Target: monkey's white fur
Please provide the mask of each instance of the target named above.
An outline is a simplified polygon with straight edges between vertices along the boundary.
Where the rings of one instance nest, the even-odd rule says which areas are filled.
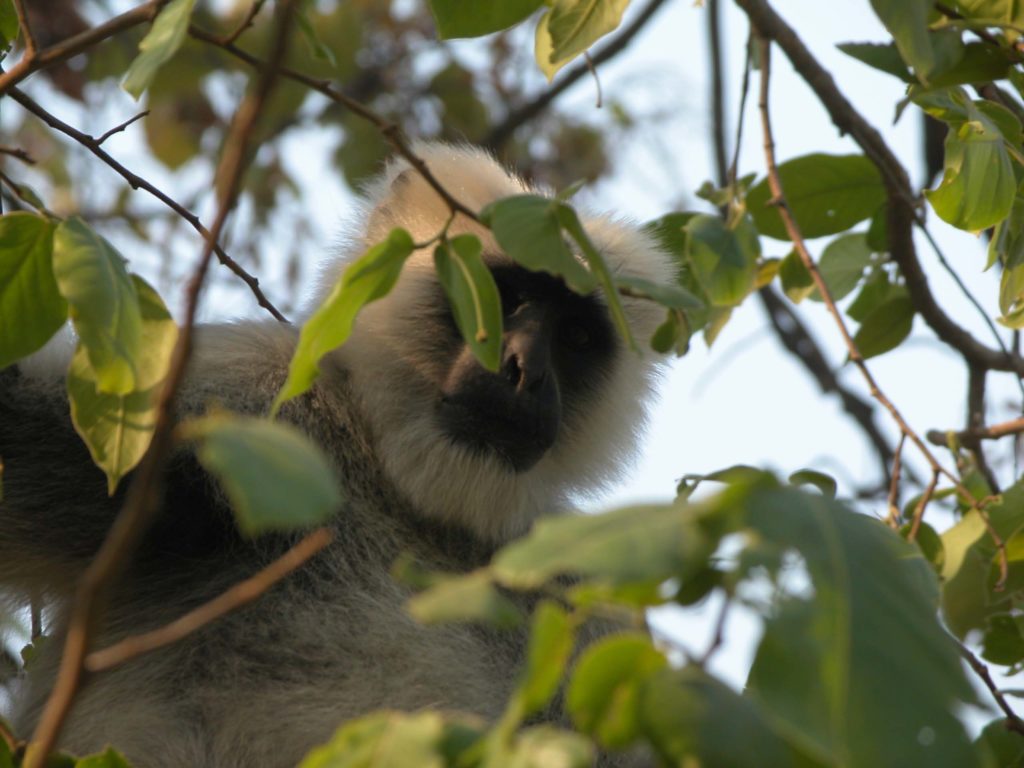
[[[113,742],[140,768],[286,768],[343,721],[378,707],[409,709],[443,705],[497,718],[510,692],[525,647],[523,633],[489,633],[466,626],[421,627],[403,611],[407,592],[388,575],[393,557],[409,550],[427,567],[467,571],[482,564],[494,546],[524,532],[536,517],[561,511],[569,495],[599,490],[618,477],[635,446],[655,368],[651,354],[619,350],[591,402],[567,409],[553,447],[530,469],[517,475],[499,462],[445,439],[435,418],[436,388],[428,384],[439,294],[429,248],[411,256],[393,292],[362,311],[349,342],[323,360],[322,375],[310,395],[288,405],[282,414],[307,432],[335,462],[348,503],[336,521],[337,541],[315,561],[251,607],[171,646],[97,677],[81,692],[64,733],[63,744],[83,753]],[[44,466],[74,456],[73,449],[47,452],[36,433],[67,417],[54,367],[64,341],[56,341],[45,353],[19,365],[21,378],[0,388],[0,451],[9,450],[10,492],[0,504],[0,581],[51,595],[55,632],[17,696],[16,726],[28,735],[56,676],[67,602],[87,556],[77,542],[98,542],[109,524],[113,506],[102,493],[102,478],[94,467]],[[201,326],[180,406],[182,413],[198,412],[215,402],[235,410],[264,414],[283,377],[297,339],[296,327],[262,321]],[[260,542],[235,545],[213,556],[161,549],[160,539],[115,594],[100,645],[164,624],[258,568]],[[448,217],[448,208],[418,174],[396,161],[369,187],[359,231],[324,276],[323,296],[346,263],[398,226],[420,243],[435,237]],[[484,153],[468,148],[424,144],[416,149],[441,184],[470,209],[479,210],[498,198],[530,191]],[[632,225],[605,216],[584,217],[585,228],[614,271],[664,283],[672,280],[672,261]],[[644,347],[664,312],[649,301],[622,298],[634,335]],[[500,251],[484,229],[459,217],[450,231],[480,235],[486,255]],[[19,480],[18,452],[40,475]],[[168,534],[178,533],[176,511],[168,508]],[[449,523],[471,530],[463,541]],[[68,447],[78,439],[65,427]]]

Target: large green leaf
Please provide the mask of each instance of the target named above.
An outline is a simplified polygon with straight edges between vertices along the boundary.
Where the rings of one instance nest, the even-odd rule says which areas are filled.
[[[73,424],[89,449],[94,462],[107,474],[108,491],[112,494],[121,478],[139,463],[149,446],[155,426],[156,404],[177,338],[178,328],[156,291],[134,274],[132,280],[138,295],[142,324],[140,349],[136,362],[136,390],[122,395],[107,393],[97,390],[97,376],[84,347],[80,345],[73,356],[67,378],[67,386]]]
[[[570,288],[578,293],[586,294],[598,288],[595,276],[572,254],[565,242],[558,216],[559,201],[536,195],[520,195],[496,201],[481,211],[481,218],[491,229],[500,246],[509,257],[529,270],[544,271],[562,278]]]
[[[487,369],[495,372],[500,368],[502,350],[503,316],[499,293],[494,278],[481,257],[481,242],[474,235],[461,235],[437,246],[433,255],[437,275],[450,304],[456,323],[464,339],[479,362]]]
[[[248,536],[271,530],[289,530],[323,523],[340,508],[342,501],[333,470],[324,454],[300,432],[289,425],[262,419],[235,417],[224,414],[213,414],[185,424],[182,429],[187,438],[198,441],[197,456],[205,468],[218,478],[232,504],[238,526]]]
[[[833,764],[815,762],[799,752],[772,720],[771,713],[763,710],[753,701],[741,696],[701,669],[691,665],[675,671],[650,677],[643,689],[640,713],[642,727],[649,740],[668,765],[727,766],[731,768],[809,768]]]
[[[158,71],[178,50],[186,38],[193,8],[197,0],[171,0],[160,12],[148,33],[139,44],[139,54],[132,63],[122,83],[122,87],[137,100],[150,84]]]
[[[876,167],[866,157],[859,155],[840,156],[816,153],[792,159],[779,166],[779,175],[787,204],[804,237],[812,238],[844,232],[860,221],[870,218],[886,200],[885,188]],[[771,192],[766,178],[751,189],[747,199],[748,209],[760,233],[782,240],[790,239],[776,207],[769,204]]]
[[[912,300],[907,295],[895,295],[880,304],[865,317],[854,336],[853,340],[864,359],[880,355],[897,347],[911,334],[915,312]]]
[[[866,235],[859,232],[838,237],[826,246],[821,256],[818,267],[833,300],[839,301],[849,294],[861,281],[872,257],[872,251],[868,244]],[[822,301],[820,293],[816,289],[809,295],[812,300]]]
[[[95,375],[97,388],[100,392],[123,395],[137,390],[137,362],[141,351],[142,319],[136,288],[126,268],[125,259],[105,240],[79,218],[71,218],[59,224],[54,235],[53,267],[59,290],[69,306],[69,313]]]
[[[925,81],[936,64],[936,56],[928,30],[928,16],[933,10],[933,0],[871,0],[871,4],[877,15],[891,34],[904,60],[914,69],[918,75]]]
[[[688,255],[695,275],[712,304],[716,306],[731,306],[739,303],[753,289],[756,272],[756,261],[759,254],[759,246],[756,234],[748,224],[743,223],[735,229],[729,228],[719,216],[699,215],[690,219],[686,225]]]
[[[0,216],[0,369],[39,349],[61,326],[67,318],[67,306],[59,291],[53,272],[52,259],[54,225],[50,220],[32,214],[20,212]]]
[[[324,355],[343,344],[351,334],[357,314],[365,305],[386,295],[398,280],[403,265],[414,249],[414,241],[404,229],[393,229],[386,240],[374,246],[349,266],[323,303],[312,315],[303,326],[296,349],[290,364],[287,379],[275,399],[272,410],[275,415],[283,403],[308,391],[319,374],[319,361]]]
[[[550,7],[538,24],[535,53],[539,65],[550,80],[556,70],[576,56],[585,51],[601,37],[617,28],[629,0],[555,0],[549,3]]]
[[[463,0],[430,0],[429,6],[436,23],[439,35],[443,39],[477,37],[502,30],[522,21],[535,11],[543,4],[543,0],[504,0],[500,2],[467,2]]]
[[[966,768],[980,763],[957,716],[962,705],[976,700],[955,648],[934,615],[939,589],[931,567],[912,546],[875,519],[852,512],[834,501],[785,489],[774,490],[754,487],[743,497],[738,494],[723,498],[723,514],[742,515],[754,535],[748,550],[796,551],[801,557],[811,584],[781,598],[769,619],[749,679],[749,691],[807,752],[837,765],[921,765]]]

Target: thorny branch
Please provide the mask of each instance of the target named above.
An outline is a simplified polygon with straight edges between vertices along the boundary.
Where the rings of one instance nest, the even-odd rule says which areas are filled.
[[[333,532],[326,528],[320,528],[307,535],[279,558],[254,575],[234,585],[220,595],[164,626],[146,633],[129,637],[106,648],[91,653],[85,658],[84,666],[90,672],[100,672],[120,665],[141,655],[177,642],[229,613],[254,601],[333,541]]]
[[[188,286],[184,319],[157,405],[153,439],[129,488],[122,508],[97,554],[82,576],[72,608],[67,635],[58,676],[33,738],[36,747],[29,755],[25,768],[40,768],[54,747],[76,693],[85,674],[84,661],[101,615],[107,591],[122,571],[155,516],[159,506],[159,478],[172,446],[173,417],[172,404],[182,384],[189,355],[201,288],[224,224],[236,200],[251,135],[273,86],[285,54],[288,35],[294,19],[293,0],[283,0],[277,7],[278,22],[271,52],[257,84],[240,106],[225,142],[216,178],[221,179],[218,212],[208,234],[198,265]]]
[[[871,395],[888,411],[900,430],[918,449],[932,469],[933,479],[929,487],[932,493],[940,475],[947,478],[966,502],[979,513],[999,554],[1000,578],[995,588],[1002,589],[1008,576],[1008,560],[1005,543],[993,527],[982,502],[977,501],[955,474],[943,467],[920,436],[911,428],[897,407],[880,388],[864,359],[832,297],[831,293],[807,247],[799,227],[788,208],[778,171],[768,97],[771,71],[770,41],[761,38],[761,82],[759,100],[767,175],[772,197],[796,251],[812,278],[829,313],[833,318],[847,348],[850,360],[857,367],[868,386]],[[921,505],[915,511],[913,532],[919,526],[921,517],[931,494],[926,492]],[[759,27],[754,22],[754,28],[760,33]],[[736,0],[741,3],[749,0]]]
[[[130,171],[101,147],[101,139],[97,139],[58,119],[18,88],[12,88],[8,94],[13,100],[52,128],[74,140],[87,149],[122,177],[134,189],[142,189],[155,197],[185,220],[205,239],[209,239],[209,232],[197,215],[170,197],[145,179]],[[229,256],[219,245],[215,245],[215,252],[219,261],[245,282],[256,298],[258,304],[283,323],[288,321],[267,298],[260,287],[258,279],[250,274]]]

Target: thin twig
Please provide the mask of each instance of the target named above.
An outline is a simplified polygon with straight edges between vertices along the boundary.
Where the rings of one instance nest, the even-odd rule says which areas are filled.
[[[0,74],[0,95],[4,94],[31,74],[37,71],[49,68],[70,58],[121,32],[143,23],[151,21],[168,0],[151,0],[104,23],[72,36],[32,55],[26,54],[7,72]]]
[[[66,135],[83,146],[121,176],[134,189],[142,189],[155,197],[185,220],[205,239],[209,239],[209,232],[197,215],[180,204],[145,179],[130,171],[99,146],[98,140],[62,121],[41,106],[18,88],[12,88],[8,96],[52,128]],[[220,246],[216,244],[215,252],[220,263],[229,269],[247,285],[259,304],[281,322],[288,321],[267,298],[260,287],[258,279],[250,274],[229,256]]]
[[[293,0],[284,0],[277,5],[279,17],[271,53],[259,81],[240,106],[224,144],[224,150],[217,173],[224,183],[214,185],[220,190],[218,212],[207,238],[197,267],[188,286],[184,318],[165,381],[157,403],[153,438],[129,488],[124,505],[95,557],[82,576],[72,607],[62,659],[55,684],[33,736],[37,748],[29,753],[25,768],[40,768],[54,747],[85,672],[83,664],[102,612],[109,587],[120,574],[153,520],[159,507],[158,480],[173,444],[173,402],[183,382],[191,347],[200,291],[219,237],[236,199],[248,146],[254,128],[276,78],[278,68],[284,56],[293,17]]]
[[[583,59],[593,79],[596,91],[595,108],[600,109],[602,106],[602,89],[599,75],[595,64],[589,52],[583,52]]]
[[[1007,436],[1024,434],[1024,418],[1019,418],[986,427],[977,427],[951,433],[960,442],[966,445],[972,441],[1000,439]],[[927,433],[928,440],[935,445],[944,446],[948,444],[949,433],[936,430],[932,430]]]
[[[109,138],[113,135],[124,130],[133,123],[150,114],[150,110],[148,109],[139,113],[111,129],[106,132],[96,139],[96,145],[100,146]]]
[[[932,475],[930,480],[918,502],[914,510],[910,529],[907,536],[907,540],[911,542],[915,541],[927,507],[933,497],[939,483],[941,472],[937,469],[933,469]]]
[[[708,0],[705,10],[708,25],[707,29],[711,75],[710,91],[712,119],[711,125],[717,183],[721,188],[728,184],[729,170],[727,162],[726,128],[724,82],[724,69],[721,40],[721,7],[720,0]]]
[[[1001,711],[1006,715],[1006,728],[1024,736],[1024,721],[1010,707],[1005,697],[994,681],[986,665],[980,661],[974,653],[962,643],[954,638],[954,642],[963,657],[989,690]]]
[[[279,76],[301,83],[334,101],[375,126],[400,156],[405,158],[435,192],[439,195],[449,208],[475,221],[480,221],[477,213],[460,202],[438,181],[422,159],[412,149],[410,143],[397,124],[382,117],[366,106],[331,86],[328,81],[314,78],[287,67],[280,67]],[[189,28],[189,34],[196,39],[218,47],[258,70],[263,65],[263,61],[230,43],[225,43],[216,36],[192,24]]]
[[[320,528],[306,536],[279,558],[251,577],[234,585],[220,595],[156,630],[129,637],[101,650],[90,653],[83,662],[86,669],[93,673],[113,668],[139,656],[177,642],[227,614],[254,601],[276,584],[301,566],[330,543],[334,536],[330,529]]]
[[[6,155],[14,158],[28,165],[34,165],[37,163],[26,150],[16,147],[0,146],[0,154]]]
[[[921,438],[910,426],[899,410],[877,384],[834,301],[832,295],[807,247],[801,232],[787,205],[775,156],[775,146],[769,108],[769,86],[771,73],[770,40],[761,38],[761,82],[759,100],[768,183],[772,194],[772,202],[776,207],[796,251],[816,286],[828,311],[839,330],[848,351],[850,360],[858,369],[868,386],[871,395],[888,411],[900,430],[918,449],[930,466],[934,474],[943,476],[950,480],[964,500],[977,511],[998,551],[1000,577],[995,589],[1002,589],[1008,576],[1008,559],[1005,543],[992,524],[982,502],[978,501],[954,473],[944,467]],[[760,33],[760,28],[751,18],[756,30]],[[737,0],[740,4],[750,0]]]
[[[898,530],[900,526],[900,518],[901,514],[898,503],[899,497],[899,485],[901,477],[901,457],[906,438],[905,434],[901,432],[899,440],[894,453],[888,499],[889,519],[889,526],[895,530]]]
[[[889,198],[888,225],[891,256],[899,266],[915,308],[940,340],[957,350],[967,359],[990,370],[1010,371],[1024,376],[1024,356],[990,348],[976,340],[969,332],[950,318],[935,299],[917,255],[913,239],[913,227],[918,220],[915,198],[906,170],[878,132],[853,106],[840,90],[832,77],[814,57],[789,25],[763,0],[734,0],[744,11],[761,37],[777,42],[796,71],[816,95],[841,133],[850,135],[879,170]]]
[[[558,81],[534,99],[511,111],[500,124],[493,128],[481,143],[492,150],[500,149],[520,127],[529,122],[542,112],[558,97],[589,72],[589,65],[585,62],[575,66],[558,77]],[[650,0],[629,24],[621,28],[615,36],[596,53],[592,57],[591,66],[597,66],[613,58],[628,47],[633,38],[642,30],[661,7],[665,4],[666,0]]]
[[[14,0],[15,11],[24,41],[24,51],[23,56],[30,59],[35,58],[37,51],[37,44],[29,22],[27,13],[24,4],[24,0]]]
[[[743,76],[742,80],[739,104],[737,114],[737,120],[732,159],[728,169],[727,180],[728,184],[735,184],[738,177],[738,166],[744,126],[746,107],[750,86],[750,77],[752,66],[752,48],[753,36],[748,32]]]
[[[27,192],[25,187],[17,183],[2,172],[0,172],[0,184],[9,188],[18,199],[29,207],[38,211],[52,218],[56,218],[55,214],[44,207],[41,207],[40,201],[33,195]]]
[[[709,645],[699,659],[698,663],[702,666],[706,666],[712,657],[723,644],[725,627],[732,601],[729,593],[723,594],[723,601],[717,616],[711,641]]]
[[[222,38],[222,43],[229,44],[235,43],[244,31],[253,25],[255,17],[257,16],[265,3],[265,0],[255,0],[250,7],[245,16],[234,31]]]

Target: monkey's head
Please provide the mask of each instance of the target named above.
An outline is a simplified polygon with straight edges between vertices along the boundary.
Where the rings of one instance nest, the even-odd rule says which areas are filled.
[[[431,246],[411,255],[393,292],[362,310],[350,340],[336,354],[350,372],[385,471],[416,508],[433,517],[465,526],[489,540],[502,541],[524,532],[536,516],[559,511],[572,495],[599,491],[618,478],[633,453],[657,366],[652,352],[628,350],[614,329],[603,294],[577,295],[555,276],[526,270],[503,254],[486,228],[459,216],[448,234],[477,234],[500,292],[504,318],[502,362],[497,373],[482,368],[460,335],[435,272]],[[384,239],[391,228],[404,227],[418,243],[436,237],[450,215],[446,203],[405,162],[394,162],[368,189],[364,224],[353,255]],[[423,144],[416,149],[440,183],[466,206],[477,211],[499,198],[533,191],[478,149]],[[672,259],[636,228],[608,217],[583,218],[586,230],[613,272],[661,283],[673,280]],[[650,301],[622,297],[624,309],[638,344],[644,348],[665,312]],[[331,283],[339,277],[337,270],[326,276]]]

